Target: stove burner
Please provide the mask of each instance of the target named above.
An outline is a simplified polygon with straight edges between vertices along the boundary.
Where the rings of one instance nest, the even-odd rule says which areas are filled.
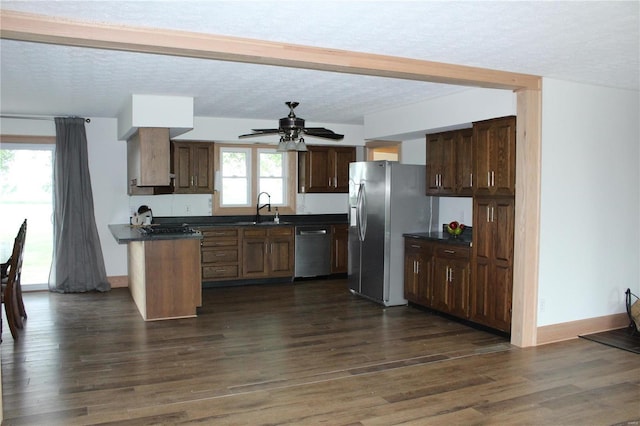
[[[182,225],[160,224],[161,225],[146,226],[139,228],[139,232],[144,235],[177,234],[192,234],[198,232],[192,228],[191,228],[186,225]]]

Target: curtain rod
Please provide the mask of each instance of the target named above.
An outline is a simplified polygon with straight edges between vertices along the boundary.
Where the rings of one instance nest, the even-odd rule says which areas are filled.
[[[30,116],[10,115],[0,114],[0,118],[21,119],[42,120],[50,121],[54,121],[54,117],[40,116]],[[91,122],[90,118],[76,117],[79,118],[83,118],[83,119],[86,123],[90,123]]]

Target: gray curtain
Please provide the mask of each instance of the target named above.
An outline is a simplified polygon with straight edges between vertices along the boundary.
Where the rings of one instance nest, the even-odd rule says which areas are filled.
[[[87,142],[83,118],[62,118],[56,117],[56,150],[54,164],[54,247],[53,260],[49,283],[50,291],[64,293],[111,290],[107,278],[102,251],[95,221],[93,200],[88,163]]]

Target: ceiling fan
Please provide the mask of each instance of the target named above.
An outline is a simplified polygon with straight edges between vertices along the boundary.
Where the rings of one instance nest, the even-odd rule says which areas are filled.
[[[253,137],[271,134],[280,134],[280,141],[278,147],[279,151],[295,150],[300,151],[306,151],[306,147],[303,136],[308,136],[336,140],[344,139],[344,135],[338,134],[328,129],[320,127],[304,127],[305,120],[296,116],[294,110],[300,103],[290,101],[284,103],[289,107],[290,111],[287,117],[281,118],[277,129],[251,129],[255,133],[240,135],[239,138]]]

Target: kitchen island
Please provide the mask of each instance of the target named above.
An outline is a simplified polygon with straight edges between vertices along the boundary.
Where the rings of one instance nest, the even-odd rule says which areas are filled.
[[[193,317],[197,316],[197,307],[202,306],[200,241],[202,237],[200,232],[187,233],[143,234],[138,227],[126,224],[109,225],[110,230],[118,244],[127,244],[128,258],[128,283],[131,294],[144,321]]]

